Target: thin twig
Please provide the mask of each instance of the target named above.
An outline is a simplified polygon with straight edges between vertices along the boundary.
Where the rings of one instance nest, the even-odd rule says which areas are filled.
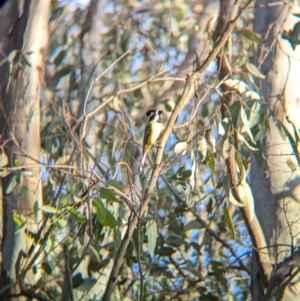
[[[198,102],[195,108],[193,113],[191,115],[190,119],[184,123],[176,126],[175,125],[173,129],[174,131],[188,126],[189,126],[192,121],[195,117],[197,113],[197,111],[200,105],[204,100],[210,91],[208,88],[202,97]]]
[[[240,265],[242,269],[248,273],[250,276],[250,272],[248,269],[244,264],[239,258],[231,246],[227,241],[223,239],[201,218],[193,208],[189,207],[188,209],[194,216],[199,223],[206,229],[208,233],[224,246],[224,247],[228,249],[232,255]],[[167,186],[175,196],[177,199],[181,199],[177,192],[169,182],[163,175],[162,178]]]
[[[155,168],[154,166],[151,178],[142,200],[140,210],[142,216],[146,210],[160,173],[162,167],[161,163],[164,150],[167,141],[173,129],[176,120],[179,114],[185,105],[196,82],[221,50],[227,41],[236,23],[242,12],[251,2],[250,0],[237,15],[235,19],[228,24],[227,28],[222,36],[216,46],[196,72],[186,78],[186,83],[183,92],[174,109],[168,121],[167,125],[160,138],[160,146],[157,151]],[[128,226],[120,247],[117,252],[113,266],[102,301],[109,301],[116,283],[119,272],[128,246],[139,219],[137,216],[133,216],[131,220],[129,221]]]
[[[79,119],[78,124],[82,121],[80,141],[84,141],[83,140],[86,135],[86,130],[89,119],[96,114],[112,101],[116,97],[120,96],[120,95],[133,92],[141,88],[152,81],[154,79],[159,76],[169,71],[167,70],[163,70],[142,83],[134,87],[128,89],[120,90],[117,94],[110,97],[99,106],[90,112],[86,114],[84,109],[84,115]],[[93,83],[92,83],[89,90],[90,90]]]
[[[123,59],[127,56],[131,54],[132,54],[133,50],[131,49],[129,49],[114,62],[105,70],[94,80],[92,81],[88,90],[88,92],[84,102],[84,105],[83,114],[86,115],[86,106],[89,99],[89,96],[91,91],[95,84],[99,82],[102,77],[111,69]]]

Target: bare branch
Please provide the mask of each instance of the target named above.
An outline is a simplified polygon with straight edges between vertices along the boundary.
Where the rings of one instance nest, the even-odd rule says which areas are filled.
[[[150,82],[157,77],[158,77],[167,72],[169,72],[167,70],[163,70],[142,83],[134,87],[127,89],[121,90],[115,95],[110,97],[99,106],[90,112],[86,114],[86,113],[80,118],[77,124],[79,124],[82,120],[83,122],[81,128],[81,134],[80,141],[84,141],[83,140],[86,135],[86,132],[87,124],[90,118],[96,114],[112,101],[114,98],[123,94],[130,93],[139,89]],[[94,84],[92,81],[91,86],[90,85],[89,92]]]
[[[181,96],[176,105],[168,121],[167,125],[160,138],[160,146],[158,149],[156,157],[156,163],[152,173],[152,175],[142,200],[140,210],[142,216],[146,210],[160,173],[162,166],[162,158],[164,149],[167,141],[173,129],[176,120],[179,114],[182,110],[187,102],[194,87],[195,82],[199,79],[202,73],[206,70],[210,63],[214,60],[225,44],[233,29],[242,11],[241,9],[240,11],[235,19],[228,24],[227,28],[214,49],[209,55],[202,65],[191,76],[187,76],[185,86]],[[127,248],[131,239],[133,232],[137,225],[139,218],[135,215],[128,223],[128,227],[124,236],[120,247],[116,255],[114,263],[102,301],[109,301],[115,285]],[[245,9],[251,2],[250,0],[244,7]]]

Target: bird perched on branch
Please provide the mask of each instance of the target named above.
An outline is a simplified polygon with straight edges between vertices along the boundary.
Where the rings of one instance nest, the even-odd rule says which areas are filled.
[[[147,111],[146,115],[148,116],[148,121],[145,127],[144,133],[143,144],[143,156],[141,162],[141,167],[143,170],[143,168],[147,154],[151,148],[157,141],[161,133],[162,129],[161,117],[160,116],[163,112],[160,110],[156,110],[152,109],[152,110]]]

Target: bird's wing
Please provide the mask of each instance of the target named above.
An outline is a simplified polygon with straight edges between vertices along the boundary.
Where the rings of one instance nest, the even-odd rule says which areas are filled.
[[[144,147],[147,143],[148,138],[150,133],[150,127],[148,123],[146,127],[145,126],[143,141],[143,142]]]

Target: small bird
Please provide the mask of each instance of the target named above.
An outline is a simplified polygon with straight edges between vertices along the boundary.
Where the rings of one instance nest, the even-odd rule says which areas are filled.
[[[148,116],[148,122],[145,127],[143,141],[143,156],[141,162],[141,168],[143,168],[147,154],[151,148],[157,141],[161,133],[162,129],[161,117],[160,116],[163,112],[160,110],[156,110],[152,109],[152,110],[147,111],[146,115]]]

